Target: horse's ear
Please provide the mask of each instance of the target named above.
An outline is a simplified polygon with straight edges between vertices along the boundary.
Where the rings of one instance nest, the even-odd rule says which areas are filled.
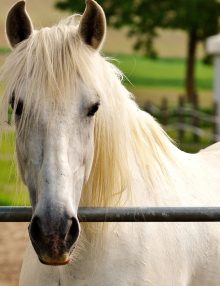
[[[82,40],[88,45],[95,49],[99,49],[101,46],[104,40],[106,31],[106,18],[103,10],[99,4],[97,4],[97,2],[93,0],[87,0],[86,3],[86,8],[80,22],[79,29],[79,33]]]
[[[33,26],[29,16],[28,15],[25,9],[25,1],[19,1],[11,8],[8,14],[6,22],[6,31],[7,37],[12,48],[14,48],[17,44],[26,39],[32,34],[33,30]]]

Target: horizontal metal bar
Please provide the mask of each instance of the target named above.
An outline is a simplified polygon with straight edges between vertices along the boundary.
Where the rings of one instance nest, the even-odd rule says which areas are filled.
[[[0,208],[0,222],[28,222],[31,220],[32,214],[32,208],[30,207],[11,207],[3,206],[1,207]]]
[[[216,222],[220,221],[220,207],[150,207],[146,208],[140,207],[135,208],[80,208],[78,215],[80,221],[83,222]],[[31,207],[0,207],[0,222],[27,222],[31,221],[32,211]]]

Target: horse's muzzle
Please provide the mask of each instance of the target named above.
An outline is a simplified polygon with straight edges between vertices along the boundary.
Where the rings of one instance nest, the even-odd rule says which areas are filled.
[[[31,222],[29,226],[29,233],[32,244],[38,256],[40,261],[44,264],[51,265],[64,265],[69,263],[70,259],[70,255],[79,236],[80,228],[79,223],[77,218],[73,217],[66,219],[54,220],[54,222],[39,218],[41,216],[34,215]]]

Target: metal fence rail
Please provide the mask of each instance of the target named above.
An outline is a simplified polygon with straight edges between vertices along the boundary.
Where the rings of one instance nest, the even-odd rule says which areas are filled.
[[[80,208],[78,215],[80,221],[83,222],[220,222],[220,207],[148,207],[146,208],[138,207],[136,208]],[[0,222],[29,222],[31,219],[32,211],[31,207],[0,207]]]

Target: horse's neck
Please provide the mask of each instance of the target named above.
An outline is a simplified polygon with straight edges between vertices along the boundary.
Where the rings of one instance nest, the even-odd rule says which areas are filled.
[[[170,192],[172,197],[174,197],[172,190],[172,177],[177,170],[181,162],[182,152],[174,146],[166,134],[152,116],[141,111],[137,115],[135,126],[133,138],[134,144],[130,166],[130,172],[132,176],[132,180],[131,191],[134,205],[141,205],[145,206],[150,205],[156,205],[161,204],[162,201],[165,201],[163,194],[169,196],[168,192]]]

